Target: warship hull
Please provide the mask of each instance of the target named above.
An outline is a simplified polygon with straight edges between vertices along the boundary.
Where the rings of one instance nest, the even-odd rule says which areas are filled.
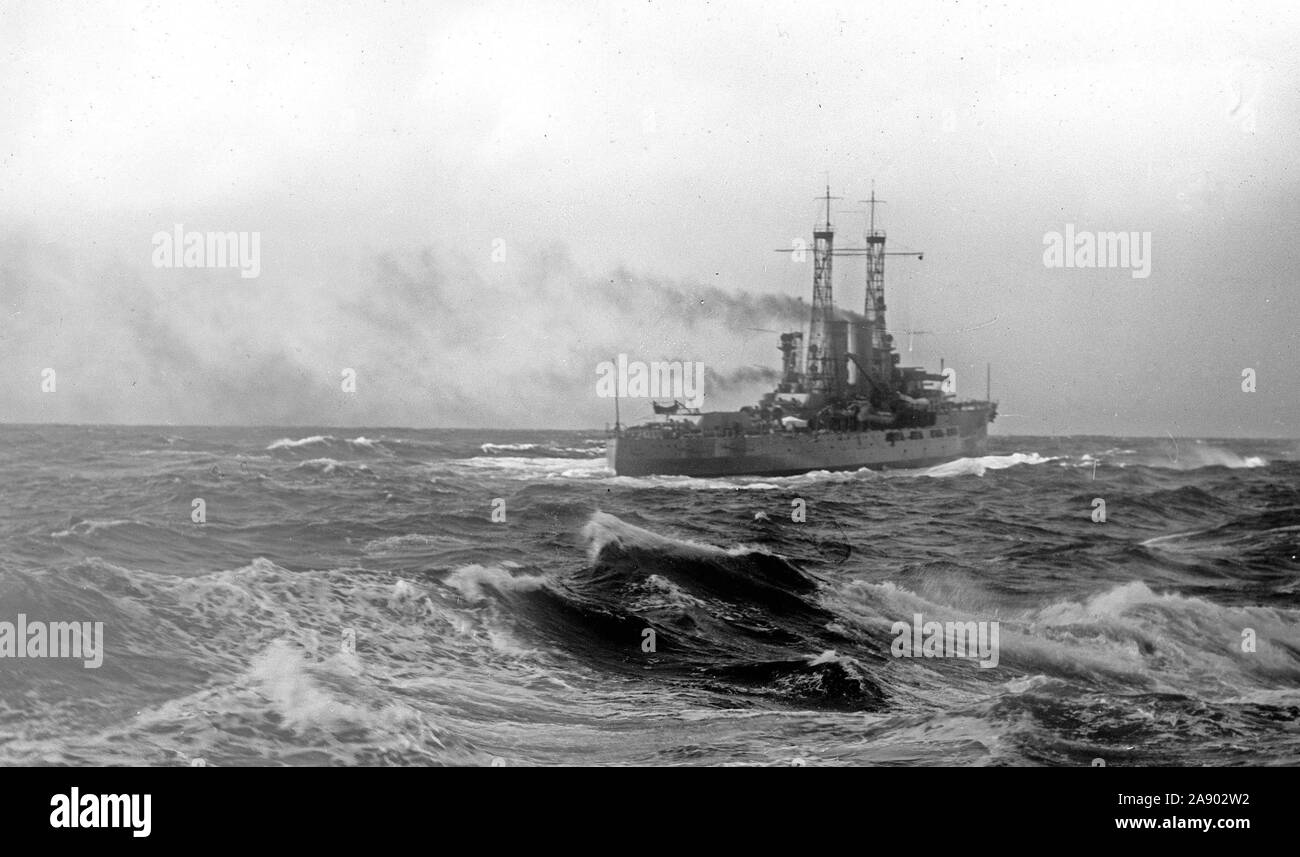
[[[972,403],[936,415],[933,425],[916,429],[776,432],[760,434],[675,435],[668,431],[639,430],[616,435],[609,440],[607,455],[610,468],[623,476],[676,475],[699,477],[740,476],[785,476],[817,471],[918,468],[985,454],[992,404]]]

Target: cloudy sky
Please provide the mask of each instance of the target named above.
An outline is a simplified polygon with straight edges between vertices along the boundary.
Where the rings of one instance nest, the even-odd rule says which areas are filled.
[[[1277,3],[1044,3],[682,3],[0,3],[0,421],[544,427],[598,427],[613,416],[595,393],[596,364],[609,358],[702,360],[710,369],[707,408],[744,405],[768,385],[752,367],[777,364],[776,333],[805,322],[811,268],[773,251],[810,232],[828,176],[842,242],[863,230],[860,201],[875,183],[893,249],[924,249],[925,259],[891,258],[885,287],[905,365],[956,366],[959,393],[983,396],[985,363],[992,363],[1000,432],[1294,437],[1299,432],[1300,213],[1300,13]],[[154,234],[183,229],[260,234],[260,276],[244,279],[236,269],[156,268]],[[1151,276],[1138,280],[1123,268],[1046,268],[1044,235],[1074,230],[1151,233]],[[837,302],[861,310],[862,267],[843,258],[834,277]],[[1241,391],[1245,368],[1255,370],[1257,393]],[[342,370],[356,370],[356,392],[342,391]],[[42,391],[43,369],[56,370],[55,392]]]

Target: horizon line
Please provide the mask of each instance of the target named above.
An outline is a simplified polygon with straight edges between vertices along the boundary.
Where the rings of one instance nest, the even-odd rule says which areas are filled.
[[[272,429],[391,430],[418,431],[579,432],[610,432],[610,427],[566,428],[531,427],[517,428],[495,428],[479,426],[348,425],[333,425],[321,423],[268,424],[204,423],[26,422],[0,421],[0,428],[12,427],[40,428],[44,427],[117,428],[129,428]],[[1300,437],[1252,435],[1219,436],[1207,435],[1172,435],[1167,432],[1162,435],[1074,433],[1057,432],[1046,434],[1016,434],[990,433],[989,437],[1016,437],[1061,438],[1095,437],[1125,439],[1241,440],[1300,441]]]

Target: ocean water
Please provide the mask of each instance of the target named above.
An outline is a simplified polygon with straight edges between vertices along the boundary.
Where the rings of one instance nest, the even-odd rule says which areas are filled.
[[[818,473],[786,478],[617,478],[605,467],[600,433],[239,428],[41,427],[0,425],[0,622],[103,622],[103,663],[96,669],[70,658],[0,657],[0,764],[261,765],[1092,765],[1300,765],[1300,465],[1295,441],[992,437],[989,455],[916,471]],[[899,623],[921,614],[923,621],[998,623],[997,666],[968,657],[894,657]]]

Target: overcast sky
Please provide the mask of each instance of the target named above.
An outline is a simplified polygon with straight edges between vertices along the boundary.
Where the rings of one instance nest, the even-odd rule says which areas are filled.
[[[1300,192],[1300,13],[1274,3],[771,3],[93,4],[0,2],[0,421],[547,427],[596,427],[613,418],[608,401],[595,398],[596,364],[608,358],[702,360],[711,370],[706,408],[745,405],[770,386],[746,367],[779,363],[775,332],[805,323],[812,268],[772,251],[811,231],[828,173],[840,242],[854,244],[873,179],[893,249],[924,249],[925,259],[890,258],[885,276],[890,318],[908,365],[956,366],[960,395],[983,396],[985,362],[992,363],[999,432],[1296,437],[1300,391]],[[1151,276],[1135,280],[1126,269],[1047,269],[1043,236],[1070,225],[1081,231],[1151,233]],[[180,224],[188,230],[260,233],[260,274],[153,266],[153,236]],[[860,312],[864,294],[860,262],[837,259],[836,302]],[[1255,369],[1258,392],[1241,392],[1243,369]],[[342,369],[356,370],[356,393],[341,390]],[[41,391],[43,369],[56,369],[56,392]]]

